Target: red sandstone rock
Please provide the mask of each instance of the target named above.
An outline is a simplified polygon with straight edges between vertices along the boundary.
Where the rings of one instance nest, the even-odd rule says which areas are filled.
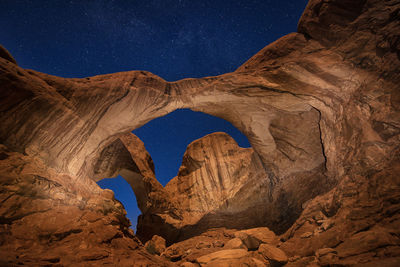
[[[288,259],[288,258],[284,252],[280,249],[274,246],[267,244],[261,244],[258,250],[259,253],[266,259],[272,263],[277,263],[281,265],[287,263]]]
[[[243,249],[231,249],[227,250],[222,250],[200,257],[196,261],[202,266],[207,266],[211,267],[224,266],[230,267],[237,266],[248,266],[253,267],[266,266],[265,264],[258,260],[251,257],[247,251]]]
[[[0,57],[9,61],[15,64],[17,64],[17,63],[13,57],[9,52],[7,49],[5,49],[1,44],[0,47]]]
[[[229,240],[224,247],[228,249],[245,249],[243,248],[247,249],[247,248],[243,243],[243,241],[239,238],[235,238],[230,240]]]
[[[235,237],[236,237],[242,240],[242,241],[246,246],[249,250],[257,250],[261,244],[269,244],[276,245],[278,241],[276,235],[266,227],[258,227],[260,228],[256,228],[245,230],[239,231],[234,233]]]
[[[151,254],[161,255],[161,253],[163,253],[166,248],[166,241],[162,237],[155,235],[154,235],[152,239],[147,242],[146,241],[145,247],[147,251]]]
[[[36,158],[11,151],[4,146],[0,144],[0,197],[1,201],[0,212],[0,266],[15,266],[19,264],[37,266],[41,265],[68,266],[78,265],[87,266],[98,266],[104,264],[123,266],[132,266],[132,258],[137,265],[160,266],[169,266],[168,262],[164,262],[160,259],[153,258],[143,249],[139,240],[133,235],[133,231],[129,229],[130,223],[126,218],[126,213],[119,201],[115,200],[113,192],[109,190],[102,190],[90,180],[71,183],[72,178],[64,174],[60,174]]]
[[[20,68],[4,50],[0,50],[0,166],[0,200],[0,260],[1,265],[47,265],[52,264],[97,266],[102,263],[123,266],[147,264],[158,266],[168,263],[147,253],[131,232],[122,205],[107,191],[102,191],[95,183],[101,173],[135,172],[134,184],[149,186],[139,199],[141,208],[146,212],[139,222],[144,239],[150,239],[153,233],[144,231],[158,225],[171,241],[196,233],[196,224],[201,232],[232,217],[229,211],[245,210],[237,223],[241,228],[267,226],[282,236],[281,248],[292,260],[286,265],[295,266],[324,264],[397,266],[399,261],[399,204],[400,194],[399,167],[400,119],[399,2],[372,0],[311,0],[300,20],[298,32],[290,34],[267,46],[234,72],[215,77],[167,82],[151,73],[138,71],[102,75],[83,79],[66,79]],[[137,155],[128,149],[120,137],[151,120],[179,108],[189,108],[223,118],[229,121],[247,136],[253,148],[251,161],[255,167],[247,179],[259,182],[242,186],[223,209],[228,215],[201,202],[202,197],[196,197],[195,205],[177,205],[168,191],[159,186],[138,162],[148,164],[148,160],[134,159],[127,165],[116,164]],[[201,220],[191,227],[182,211],[193,213],[192,207],[198,208]],[[229,193],[217,186],[212,195],[216,200],[227,199],[221,192]],[[316,252],[325,247],[337,249],[337,254],[331,252],[318,258]],[[195,173],[196,162],[185,163],[187,174]],[[229,154],[213,158],[214,163],[229,158]],[[263,203],[256,208],[248,209],[250,203]],[[234,182],[241,174],[234,172],[230,179]],[[237,166],[239,157],[234,157],[233,166]],[[232,154],[239,155],[241,149],[235,149]],[[245,159],[238,165],[248,166]],[[259,210],[270,211],[260,215]],[[180,257],[189,258],[191,253]]]

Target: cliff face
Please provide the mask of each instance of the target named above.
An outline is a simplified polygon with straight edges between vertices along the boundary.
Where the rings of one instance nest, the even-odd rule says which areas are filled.
[[[79,79],[66,79],[20,68],[8,53],[0,49],[0,129],[2,176],[1,247],[3,264],[35,263],[41,260],[75,264],[83,259],[79,253],[104,249],[109,252],[88,256],[89,260],[110,262],[127,257],[123,249],[130,247],[145,261],[159,262],[135,246],[135,239],[129,234],[122,210],[117,201],[100,190],[94,182],[104,175],[122,173],[139,196],[139,205],[144,213],[139,222],[143,230],[158,227],[172,239],[218,224],[233,214],[246,219],[240,223],[245,225],[251,221],[268,226],[280,234],[290,229],[283,237],[285,247],[303,258],[316,257],[317,247],[326,246],[336,250],[323,259],[328,263],[372,261],[398,257],[398,207],[399,185],[398,176],[400,120],[400,38],[399,1],[357,0],[310,0],[299,23],[298,33],[292,33],[267,46],[234,72],[214,77],[167,82],[151,73],[139,71],[125,72]],[[180,108],[190,108],[228,120],[248,137],[253,149],[240,149],[224,135],[211,137],[193,143],[188,149],[180,173],[164,190],[155,179],[149,159],[138,145],[129,146],[134,138],[121,136],[153,119]],[[88,240],[92,230],[91,219],[84,219],[84,213],[94,210],[94,222],[107,226],[124,245],[118,247],[119,242],[104,236],[86,246],[78,240]],[[68,245],[78,252],[68,258],[62,255],[61,248]],[[78,225],[73,223],[63,226],[64,207]],[[51,225],[43,224],[35,215],[61,221]],[[184,199],[176,192],[184,192],[193,199]],[[46,252],[58,254],[47,258],[39,256]],[[217,149],[201,148],[201,144],[213,145]],[[217,204],[206,203],[206,198],[213,198]],[[18,234],[32,227],[31,234]],[[241,189],[234,181],[244,181]],[[29,248],[34,244],[39,246],[37,251]],[[204,192],[195,192],[192,184]],[[270,211],[259,216],[260,209]],[[149,233],[141,231],[144,240]],[[258,208],[248,208],[254,203]],[[214,190],[205,192],[212,185]]]
[[[65,174],[60,173],[45,164],[38,158],[11,151],[6,146],[0,145],[0,199],[1,203],[0,214],[0,266],[28,265],[33,266],[99,266],[99,264],[116,264],[120,266],[132,266],[132,258],[137,265],[160,266],[167,266],[168,264],[149,255],[143,248],[140,242],[134,235],[122,204],[114,198],[113,192],[109,190],[101,190],[92,180],[76,180]]]
[[[178,176],[173,179],[166,185],[166,189],[175,200],[180,203],[182,209],[185,213],[188,223],[194,223],[202,216],[207,213],[221,209],[236,209],[240,211],[240,207],[230,207],[229,202],[241,189],[245,183],[253,183],[257,180],[264,180],[265,174],[262,170],[261,162],[254,153],[251,148],[240,148],[230,136],[224,133],[214,133],[195,141],[189,145],[184,155],[182,165],[179,170]]]
[[[165,237],[170,242],[184,239],[200,234],[210,228],[223,227],[242,229],[266,225],[278,232],[288,228],[300,214],[302,203],[319,194],[327,191],[329,184],[323,184],[326,180],[323,166],[314,170],[314,176],[310,178],[310,173],[297,173],[294,182],[291,176],[280,184],[286,188],[286,194],[283,199],[282,193],[274,190],[274,186],[268,178],[268,174],[263,167],[261,159],[252,148],[241,148],[227,133],[213,133],[193,142],[188,146],[183,158],[177,177],[173,178],[165,187],[166,195],[178,210],[180,217],[171,220],[162,213],[148,212],[140,216],[137,234],[142,240],[148,240],[155,234]],[[312,190],[308,190],[314,185],[319,185]],[[277,215],[282,217],[277,224]],[[154,220],[155,216],[159,216],[160,220]]]
[[[94,167],[94,180],[97,181],[107,177],[116,177],[119,173],[130,184],[136,196],[138,206],[142,213],[148,214],[163,213],[167,213],[172,217],[179,217],[181,211],[177,209],[173,201],[160,183],[156,180],[154,170],[154,164],[142,141],[132,133],[128,133],[121,136],[108,146],[103,149]]]

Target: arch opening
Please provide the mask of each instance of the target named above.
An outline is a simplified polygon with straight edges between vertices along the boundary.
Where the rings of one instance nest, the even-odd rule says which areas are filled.
[[[170,113],[165,116],[154,119],[141,127],[131,132],[137,136],[144,142],[146,149],[152,157],[155,167],[155,174],[158,181],[164,186],[173,178],[177,175],[182,162],[182,159],[188,145],[194,141],[214,132],[224,132],[230,135],[238,144],[241,147],[247,148],[251,146],[246,136],[229,122],[223,119],[201,112],[193,111],[189,109],[179,109]]]
[[[111,189],[114,193],[115,198],[123,204],[127,213],[127,217],[131,222],[131,228],[135,231],[138,221],[138,217],[150,209],[154,212],[157,208],[148,203],[156,201],[149,198],[149,192],[155,191],[159,194],[171,179],[177,176],[183,160],[183,156],[189,144],[209,134],[217,132],[225,132],[234,138],[240,147],[245,148],[251,147],[247,137],[243,134],[229,122],[220,118],[200,112],[193,111],[189,109],[179,109],[164,116],[152,120],[136,130],[127,138],[121,137],[103,149],[94,169],[97,182],[102,189]],[[162,201],[169,201],[162,196]],[[135,140],[126,140],[131,138]]]
[[[104,178],[96,183],[103,189],[109,189],[113,191],[116,197],[123,205],[127,213],[126,216],[131,222],[131,228],[136,231],[138,213],[140,216],[141,212],[138,207],[136,197],[131,187],[127,181],[120,175],[116,177],[112,178]]]

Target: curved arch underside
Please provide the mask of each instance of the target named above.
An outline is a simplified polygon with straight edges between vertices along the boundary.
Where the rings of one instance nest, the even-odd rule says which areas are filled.
[[[170,233],[169,239],[183,238],[181,230],[186,233],[215,225],[216,221],[226,220],[230,215],[253,218],[258,215],[242,212],[250,207],[234,211],[225,209],[216,217],[207,212],[194,224],[185,224],[185,212],[155,179],[148,158],[133,154],[141,149],[138,141],[128,133],[151,120],[181,108],[187,108],[219,117],[230,122],[248,137],[253,149],[249,158],[252,173],[256,173],[257,181],[263,184],[258,195],[264,197],[253,205],[264,211],[261,216],[267,216],[254,224],[265,224],[280,232],[287,229],[313,197],[328,191],[337,184],[356,183],[391,166],[398,155],[400,110],[400,90],[398,34],[400,30],[396,16],[396,1],[352,1],[347,8],[336,1],[311,0],[299,23],[299,32],[290,34],[267,46],[234,72],[218,76],[169,82],[148,72],[140,71],[123,72],[80,79],[65,79],[21,68],[4,58],[0,58],[2,93],[0,100],[0,141],[11,151],[22,153],[27,157],[34,157],[58,175],[66,175],[57,181],[64,186],[74,188],[87,197],[99,192],[93,180],[120,172],[136,190],[140,207],[144,213],[141,221],[144,239],[148,238],[145,233],[153,224],[166,226],[161,231]],[[180,178],[196,170],[195,153],[188,157]],[[331,208],[323,211],[326,217],[340,208],[332,199]],[[232,205],[240,206],[242,197],[231,198]],[[255,183],[244,191],[253,192]]]

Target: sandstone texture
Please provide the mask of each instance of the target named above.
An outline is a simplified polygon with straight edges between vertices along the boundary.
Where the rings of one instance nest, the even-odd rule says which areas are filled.
[[[165,212],[172,218],[180,218],[180,211],[174,205],[174,201],[155,177],[153,162],[143,143],[138,137],[131,133],[125,133],[113,142],[102,150],[94,166],[94,180],[97,181],[107,177],[115,177],[120,173],[131,186],[137,199],[138,206],[142,213],[147,214],[155,214]]]
[[[230,240],[225,244],[224,248],[225,247],[229,249],[233,249],[246,248],[246,247],[243,243],[243,241],[239,238],[235,238]]]
[[[279,236],[279,241],[268,243],[288,256],[287,266],[398,266],[400,261],[400,134],[400,0],[310,0],[299,22],[298,32],[287,35],[266,47],[233,72],[218,76],[169,82],[148,72],[134,71],[102,75],[80,79],[67,79],[20,68],[4,48],[0,47],[0,229],[0,265],[98,266],[104,264],[123,266],[162,266],[177,263],[199,264],[246,264],[252,266],[281,264],[285,262],[267,259],[258,251],[266,243],[255,245],[250,249],[222,247],[246,228],[267,227]],[[155,178],[151,159],[140,140],[129,133],[151,120],[181,108],[188,108],[222,118],[230,122],[247,136],[253,148],[241,148],[226,134],[216,133],[195,141],[187,149],[179,173],[164,189]],[[136,194],[142,214],[139,219],[137,236],[144,242],[157,235],[166,239],[168,247],[160,256],[151,255],[131,231],[122,206],[109,190],[101,190],[94,181],[119,175],[127,179]],[[200,238],[213,227],[231,228],[222,231],[231,237],[219,238],[220,232],[214,234],[213,241],[198,241],[191,252],[179,245]],[[227,256],[233,248],[248,253],[231,263]]]
[[[258,250],[261,255],[266,259],[272,263],[276,265],[276,264],[283,265],[288,262],[288,258],[286,254],[280,249],[274,246],[267,244],[261,244]]]
[[[278,248],[277,237],[265,226],[260,228],[253,228],[245,230],[253,236],[266,236],[267,233],[274,238],[267,238],[263,239],[263,243],[255,248],[253,247],[247,248],[240,239],[235,237],[245,231],[240,230],[221,228],[216,228],[208,230],[198,235],[173,244],[165,249],[160,257],[173,262],[179,266],[249,266],[253,267],[264,266],[281,266],[288,261],[288,258],[283,250]]]
[[[183,241],[175,243],[168,247],[161,256],[164,258],[176,263],[179,266],[185,266],[191,264],[194,266],[263,266],[270,266],[270,261],[264,258],[257,250],[253,251],[248,250],[246,246],[242,245],[241,247],[230,247],[229,244],[232,243],[242,242],[234,235],[239,231],[232,229],[220,228],[216,228],[205,231],[201,234]],[[254,232],[260,231],[257,229],[250,229]]]
[[[219,251],[200,257],[196,260],[200,265],[201,266],[236,266],[246,264],[244,263],[246,262],[242,260],[248,256],[248,252],[246,250],[242,249],[229,249],[227,250],[223,250]]]
[[[220,227],[243,228],[248,228],[264,224],[268,217],[268,205],[263,206],[267,200],[266,192],[261,192],[257,194],[252,190],[258,187],[268,189],[264,179],[266,175],[259,157],[252,148],[240,148],[231,136],[224,133],[213,133],[191,143],[188,147],[183,157],[182,165],[179,170],[178,176],[174,178],[165,186],[165,190],[170,200],[179,211],[180,220],[166,220],[162,222],[154,222],[154,213],[145,213],[140,217],[137,234],[143,239],[148,239],[147,233],[153,233],[165,236],[169,240],[181,240],[198,234],[210,228]],[[249,221],[249,217],[254,219]]]
[[[0,58],[6,59],[7,60],[15,64],[17,64],[17,63],[13,57],[6,48],[4,48],[1,44],[0,47]]]
[[[241,239],[242,241],[249,250],[257,250],[260,246],[262,244],[277,244],[278,242],[276,235],[266,227],[258,227],[260,228],[256,228],[244,230],[239,231],[234,234],[237,238]]]
[[[154,235],[151,240],[147,241],[145,245],[146,250],[150,253],[154,255],[155,254],[159,255],[165,251],[166,247],[166,243],[165,239],[159,236],[155,235]]]
[[[46,165],[36,158],[11,151],[1,144],[0,149],[0,199],[1,203],[0,214],[0,266],[96,266],[103,265],[126,266],[170,266],[163,261],[152,257],[143,247],[130,228],[130,222],[126,217],[126,213],[121,203],[115,199],[112,190],[102,190],[92,181],[75,181],[65,174],[61,174]],[[86,191],[88,184],[92,187],[92,191]]]

